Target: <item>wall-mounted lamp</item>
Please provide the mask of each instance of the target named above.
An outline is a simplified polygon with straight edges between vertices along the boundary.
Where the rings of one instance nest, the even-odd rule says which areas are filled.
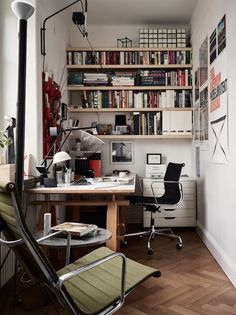
[[[19,20],[18,60],[18,87],[17,106],[16,129],[16,174],[15,178],[16,186],[19,192],[20,198],[22,195],[23,180],[24,162],[24,151],[25,129],[25,102],[26,80],[26,67],[27,45],[27,20],[31,17],[34,12],[34,8],[30,2],[16,0],[12,2],[11,7],[13,12]]]
[[[48,20],[56,15],[70,7],[78,2],[81,2],[82,8],[82,12],[74,12],[73,15],[73,22],[76,24],[80,25],[84,25],[83,32],[82,34],[84,37],[87,36],[86,28],[87,10],[87,0],[85,0],[85,8],[82,0],[77,0],[57,11],[44,19],[42,28],[41,29],[41,53],[44,57],[46,55],[45,40],[46,24],[47,20]]]

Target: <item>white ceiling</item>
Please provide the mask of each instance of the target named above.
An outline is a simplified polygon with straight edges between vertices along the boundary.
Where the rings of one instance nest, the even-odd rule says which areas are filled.
[[[123,25],[132,24],[164,24],[185,24],[189,22],[196,4],[198,0],[87,0],[88,4],[88,23],[93,24],[125,24]]]

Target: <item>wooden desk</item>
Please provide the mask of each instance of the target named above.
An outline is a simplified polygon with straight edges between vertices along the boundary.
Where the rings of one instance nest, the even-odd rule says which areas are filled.
[[[44,200],[31,201],[30,205],[37,205],[41,206],[38,223],[38,230],[43,230],[43,221],[44,213],[50,212],[50,205],[60,205],[67,206],[65,205],[75,206],[100,206],[102,205],[107,207],[106,222],[106,229],[112,232],[112,239],[107,242],[107,246],[111,249],[115,251],[119,250],[119,242],[117,230],[119,214],[119,206],[126,206],[130,203],[124,198],[127,195],[135,192],[135,176],[132,174],[132,180],[127,184],[122,184],[103,182],[90,185],[79,185],[77,186],[61,184],[56,187],[50,188],[41,186],[33,188],[27,190],[27,194],[35,194],[44,196]],[[51,195],[59,195],[57,194],[70,195],[92,195],[97,197],[96,200],[59,200],[61,201],[51,199]],[[76,218],[77,214],[74,210],[73,215],[73,221],[77,222]],[[103,198],[102,200],[98,197]]]

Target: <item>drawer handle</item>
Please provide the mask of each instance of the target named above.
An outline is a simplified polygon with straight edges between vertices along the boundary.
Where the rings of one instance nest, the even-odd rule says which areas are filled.
[[[175,219],[177,217],[164,217],[164,219],[171,220],[171,219]]]

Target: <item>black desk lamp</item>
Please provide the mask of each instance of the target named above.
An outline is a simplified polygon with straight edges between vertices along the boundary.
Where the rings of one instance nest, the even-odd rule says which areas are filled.
[[[14,0],[11,5],[12,10],[16,16],[19,20],[19,31],[18,54],[18,87],[17,106],[16,129],[16,174],[15,179],[17,188],[19,192],[20,198],[22,195],[23,180],[24,162],[24,151],[25,129],[25,102],[26,80],[26,67],[27,45],[27,20],[31,17],[34,12],[34,8],[31,4],[25,1]]]
[[[59,134],[51,147],[47,153],[43,161],[40,166],[36,167],[36,168],[43,178],[47,178],[47,174],[49,173],[49,169],[53,163],[53,159],[52,158],[56,153],[60,152],[72,132],[76,138],[79,138],[84,148],[85,146],[87,151],[96,152],[100,147],[104,145],[104,142],[92,134],[87,131],[94,129],[91,127],[83,127],[85,128],[77,127],[72,127],[65,129],[61,130]],[[65,135],[60,145],[58,145],[59,142],[64,133],[64,135]],[[51,160],[47,166],[47,161],[48,159],[52,159]]]

